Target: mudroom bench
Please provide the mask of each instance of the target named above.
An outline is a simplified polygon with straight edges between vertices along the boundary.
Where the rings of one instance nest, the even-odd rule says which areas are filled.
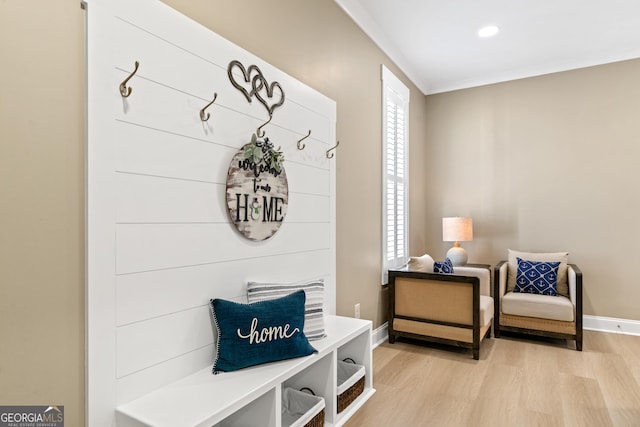
[[[338,426],[344,424],[366,400],[373,396],[372,368],[371,321],[337,316],[326,316],[325,321],[326,338],[310,342],[319,352],[305,357],[260,365],[236,371],[213,375],[209,367],[116,408],[117,427],[144,426],[185,426],[220,427],[249,425],[254,426],[277,427],[291,424],[284,421],[281,412],[283,388],[288,387],[299,389],[307,387],[325,400],[325,426]],[[345,409],[338,413],[337,400],[338,379],[337,370],[338,360],[351,359],[365,368],[365,383],[363,392]]]

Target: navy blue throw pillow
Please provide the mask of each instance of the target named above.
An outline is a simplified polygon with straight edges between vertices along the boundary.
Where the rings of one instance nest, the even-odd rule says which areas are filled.
[[[441,262],[434,262],[433,272],[437,273],[452,274],[454,273],[453,266],[451,260],[447,257]]]
[[[517,257],[517,271],[514,292],[523,293],[557,296],[557,275],[560,262],[540,262],[523,260]]]
[[[301,290],[283,297],[271,300],[245,304],[219,299],[212,299],[210,303],[217,334],[216,352],[212,371],[215,375],[222,371],[228,372],[259,364],[310,355],[316,351],[309,343],[304,333],[305,299],[305,292]]]

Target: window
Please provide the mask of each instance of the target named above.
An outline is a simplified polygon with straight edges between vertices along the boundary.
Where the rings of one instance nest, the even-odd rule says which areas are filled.
[[[382,121],[383,167],[382,171],[383,181],[383,220],[382,257],[383,261],[382,278],[383,284],[387,282],[387,270],[404,265],[408,259],[408,124],[409,102],[409,89],[383,65],[382,70],[382,104],[383,108]]]

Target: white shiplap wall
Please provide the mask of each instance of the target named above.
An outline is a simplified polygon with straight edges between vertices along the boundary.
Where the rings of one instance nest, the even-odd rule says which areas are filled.
[[[247,280],[290,282],[323,276],[326,283],[325,310],[335,315],[335,158],[327,159],[324,152],[335,145],[336,103],[158,1],[88,0],[85,5],[87,16],[88,81],[87,130],[87,423],[93,426],[114,425],[114,407],[212,364],[214,339],[208,304],[210,297],[244,301]],[[273,120],[264,129],[276,147],[282,146],[289,185],[288,213],[278,233],[264,242],[251,242],[240,235],[230,223],[226,209],[225,188],[227,170],[232,156],[269,116],[257,99],[250,103],[230,84],[226,68],[231,60],[258,65],[269,82],[278,81],[287,95],[283,106],[275,110]],[[118,86],[134,68],[134,61],[140,61],[139,71],[127,84],[133,89],[129,98],[120,97]],[[201,122],[198,112],[216,93],[209,122]],[[297,150],[296,141],[311,131],[304,150]]]

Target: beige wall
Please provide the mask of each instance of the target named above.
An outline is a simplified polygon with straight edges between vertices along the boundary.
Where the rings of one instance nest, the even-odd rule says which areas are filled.
[[[273,0],[266,2],[243,0],[166,0],[169,4],[338,102],[337,212],[338,232],[337,288],[339,314],[352,315],[354,303],[362,303],[362,316],[380,326],[385,320],[385,294],[380,290],[381,154],[380,63],[384,63],[411,87],[411,254],[430,253],[441,258],[448,246],[440,241],[441,215],[473,215],[476,239],[466,245],[472,261],[495,263],[509,246],[525,249],[566,249],[586,273],[586,313],[640,320],[640,313],[632,305],[639,293],[627,265],[614,254],[627,241],[629,258],[635,260],[638,231],[631,221],[640,204],[633,163],[638,157],[638,119],[640,87],[632,80],[639,74],[640,62],[634,61],[425,98],[331,0]],[[0,1],[0,50],[3,60],[0,94],[0,231],[0,404],[64,404],[69,426],[84,424],[84,124],[84,75],[83,14],[77,0]],[[521,157],[538,160],[536,166],[519,166]],[[529,198],[519,189],[536,183]]]
[[[640,289],[633,265],[640,256],[640,227],[636,219],[640,210],[640,175],[638,167],[640,156],[640,59],[431,96],[427,96],[427,153],[424,165],[429,175],[423,187],[430,199],[425,205],[428,250],[442,256],[448,245],[438,241],[441,233],[439,218],[448,215],[471,215],[474,219],[474,241],[465,243],[472,261],[493,263],[506,258],[506,248],[539,251],[570,251],[570,261],[577,263],[584,273],[584,312],[588,315],[640,320]]]
[[[68,426],[83,426],[84,400],[84,141],[84,45],[83,28],[84,16],[78,1],[56,1],[42,0],[31,2],[10,0],[0,2],[0,55],[2,59],[0,95],[0,404],[64,404]]]

